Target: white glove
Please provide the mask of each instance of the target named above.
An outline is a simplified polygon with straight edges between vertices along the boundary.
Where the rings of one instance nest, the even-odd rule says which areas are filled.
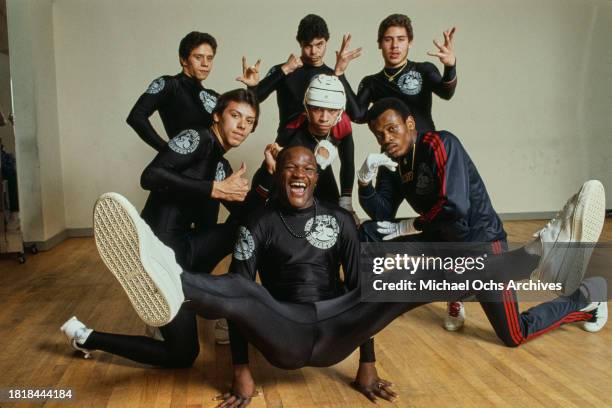
[[[338,156],[338,151],[336,147],[331,142],[326,139],[319,141],[319,142],[315,148],[314,152],[316,159],[317,163],[321,168],[323,170],[327,168]],[[324,149],[328,152],[326,154],[320,151],[320,149]]]
[[[352,205],[352,198],[348,196],[341,196],[338,203],[340,207],[350,212],[354,212]]]
[[[384,166],[391,171],[395,171],[398,165],[398,164],[391,159],[384,153],[370,153],[367,157],[363,164],[358,172],[358,179],[361,183],[365,184],[369,184],[375,176],[380,166]]]
[[[377,222],[377,231],[381,234],[386,235],[383,237],[383,241],[387,241],[403,236],[412,235],[417,234],[421,232],[414,227],[415,218],[408,219],[402,220],[396,223],[388,221]]]

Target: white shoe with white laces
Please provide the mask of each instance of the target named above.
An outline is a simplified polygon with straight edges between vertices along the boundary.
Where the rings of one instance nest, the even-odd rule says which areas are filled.
[[[575,291],[579,287],[589,262],[593,247],[598,240],[603,227],[605,212],[605,193],[602,183],[596,180],[591,180],[584,183],[580,191],[569,199],[561,211],[542,229],[534,234],[536,240],[526,246],[526,250],[531,253],[536,253],[541,256],[539,265],[531,275],[531,279],[554,283],[562,283],[562,293],[567,296]],[[571,243],[584,244],[572,246]]]
[[[94,208],[94,232],[97,248],[104,263],[117,279],[125,291],[139,317],[148,325],[157,327],[168,324],[177,314],[184,300],[181,279],[182,268],[176,263],[174,252],[160,241],[145,222],[140,217],[137,211],[126,198],[116,193],[106,193],[98,198]]]

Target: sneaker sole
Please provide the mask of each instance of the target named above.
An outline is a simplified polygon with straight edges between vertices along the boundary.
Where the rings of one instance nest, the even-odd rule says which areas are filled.
[[[151,267],[145,268],[143,260],[147,258],[144,241],[147,235],[152,233],[145,224],[139,228],[138,221],[140,217],[135,208],[121,195],[114,193],[106,193],[99,198],[95,204],[93,220],[96,245],[102,259],[105,264],[122,286],[137,314],[148,325],[158,327],[169,323],[178,311],[183,300],[181,291],[176,292],[176,286],[165,271],[161,268]]]
[[[563,260],[558,275],[558,281],[563,283],[563,294],[567,296],[573,293],[580,286],[587,268],[595,244],[598,240],[604,225],[605,211],[605,191],[603,186],[598,180],[591,180],[584,183],[580,191],[576,207],[572,219],[572,242],[587,244],[587,247],[575,248],[570,245],[566,252],[566,256]]]

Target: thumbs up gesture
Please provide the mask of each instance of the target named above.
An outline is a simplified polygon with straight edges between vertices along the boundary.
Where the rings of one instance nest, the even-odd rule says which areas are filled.
[[[234,173],[222,181],[217,181],[213,182],[213,187],[211,197],[215,199],[227,201],[244,201],[249,190],[249,184],[247,179],[243,177],[246,171],[246,166],[243,162],[240,168]]]

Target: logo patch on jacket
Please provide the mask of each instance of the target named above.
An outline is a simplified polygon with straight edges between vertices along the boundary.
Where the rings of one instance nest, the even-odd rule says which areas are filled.
[[[169,141],[168,145],[170,149],[180,154],[191,154],[196,150],[199,143],[200,138],[199,134],[196,130],[188,129],[181,132],[176,136]]]
[[[221,181],[225,179],[226,177],[226,173],[222,162],[219,162],[217,165],[215,176],[215,181]]]
[[[427,195],[433,192],[434,188],[434,176],[432,170],[424,163],[420,163],[417,172],[417,182],[415,190],[416,194],[421,195]]]
[[[199,96],[201,101],[202,101],[204,108],[208,113],[212,113],[212,112],[215,107],[217,102],[217,98],[204,90],[200,92]]]
[[[403,93],[407,95],[416,95],[421,92],[423,80],[421,74],[417,71],[411,70],[408,72],[403,74],[399,79],[397,83],[398,86]]]
[[[243,261],[247,260],[251,258],[254,252],[255,247],[253,238],[249,230],[245,226],[240,226],[239,231],[238,237],[236,241],[233,254],[234,258],[238,260]]]
[[[313,225],[313,219],[308,220],[304,228],[305,232],[311,231],[312,226],[312,232],[307,237],[308,242],[315,247],[321,249],[327,249],[332,247],[336,243],[339,232],[339,228],[337,220],[332,215],[317,215]]]
[[[152,81],[145,92],[149,94],[155,94],[159,93],[163,89],[165,85],[165,81],[163,77],[160,77]]]

